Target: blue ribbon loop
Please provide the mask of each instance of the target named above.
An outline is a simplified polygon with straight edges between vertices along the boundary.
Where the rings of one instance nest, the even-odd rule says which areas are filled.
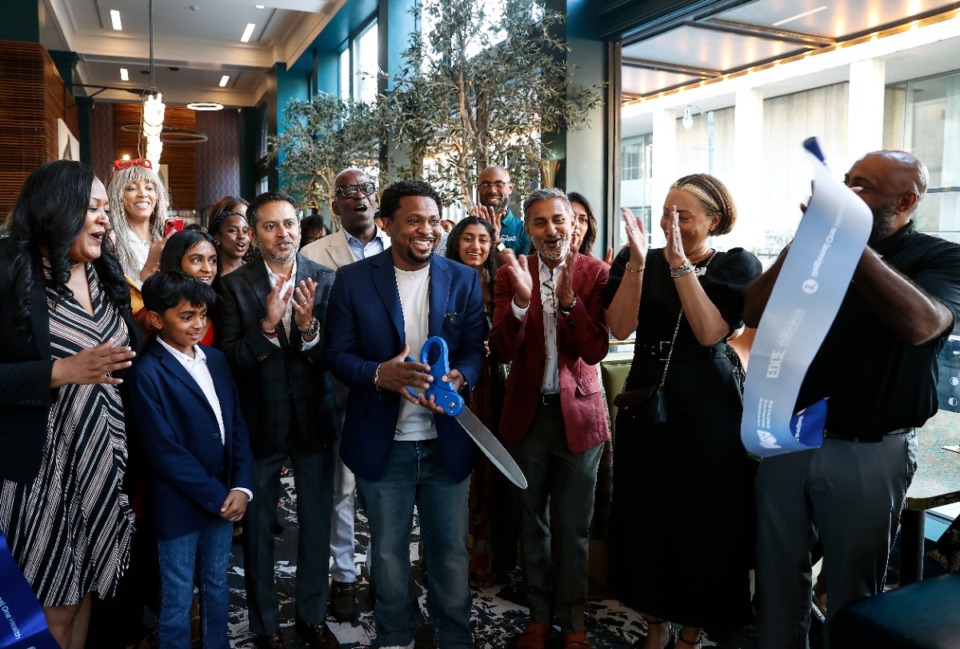
[[[794,414],[796,401],[807,372],[836,317],[872,228],[872,213],[864,202],[823,165],[823,153],[814,137],[804,142],[814,167],[814,192],[781,269],[764,311],[750,355],[750,366],[745,386],[741,439],[748,452],[764,457],[821,447],[828,402],[823,399]]]

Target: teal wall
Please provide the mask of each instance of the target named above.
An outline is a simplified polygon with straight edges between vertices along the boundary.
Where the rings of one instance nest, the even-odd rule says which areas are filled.
[[[40,43],[40,4],[43,0],[3,0],[0,12],[0,40],[9,40],[36,43]]]

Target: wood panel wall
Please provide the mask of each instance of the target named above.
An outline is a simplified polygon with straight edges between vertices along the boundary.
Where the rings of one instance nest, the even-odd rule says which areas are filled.
[[[196,164],[196,144],[182,144],[166,142],[163,146],[161,157],[161,163],[169,166],[168,188],[171,196],[171,208],[179,210],[197,209]],[[123,131],[121,127],[125,125],[138,125],[141,115],[141,104],[115,104],[114,109],[114,135],[115,159],[119,159],[128,154],[132,158],[140,157],[137,146],[138,132]],[[164,126],[172,129],[196,131],[196,113],[185,107],[175,107],[167,106],[165,110]],[[139,148],[140,154],[145,153],[145,143]]]
[[[57,120],[63,119],[75,137],[79,133],[76,106],[47,51],[41,44],[12,41],[0,41],[0,221],[5,221],[27,176],[39,165],[59,158]]]

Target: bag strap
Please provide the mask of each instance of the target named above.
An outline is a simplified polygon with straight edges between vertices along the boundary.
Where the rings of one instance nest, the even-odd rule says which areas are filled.
[[[674,332],[672,338],[670,347],[659,386],[661,389],[664,385],[670,363],[680,325],[683,315],[683,310],[681,307],[678,317]]]
[[[664,386],[666,377],[679,329],[683,316],[683,310],[681,307],[673,335],[669,352],[667,357],[659,386],[661,388]],[[705,264],[701,267],[705,273],[708,266],[715,256],[717,251],[713,249]]]

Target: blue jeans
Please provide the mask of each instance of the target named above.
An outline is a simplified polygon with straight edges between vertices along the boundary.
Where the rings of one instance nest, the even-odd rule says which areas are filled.
[[[472,597],[468,582],[468,553],[467,546],[469,477],[458,483],[452,480],[443,463],[438,441],[393,442],[386,471],[379,481],[373,482],[357,477],[357,485],[363,499],[371,530],[371,552],[374,564],[373,581],[376,596],[375,613],[378,646],[405,646],[412,642],[419,618],[410,564],[410,546],[414,505],[417,506],[429,580],[427,606],[434,630],[434,646],[444,649],[473,649],[473,642],[470,624]]]
[[[216,519],[201,530],[173,539],[158,541],[161,587],[161,596],[158,623],[159,645],[161,649],[190,649],[190,610],[193,599],[195,570],[199,576],[201,605],[201,636],[204,649],[230,649],[227,635],[228,625],[229,591],[227,584],[227,571],[232,539],[233,523],[224,519]]]

